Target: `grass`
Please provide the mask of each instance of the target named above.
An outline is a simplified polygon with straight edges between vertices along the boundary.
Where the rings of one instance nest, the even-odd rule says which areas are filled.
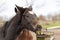
[[[49,24],[43,24],[42,27],[44,28],[48,28],[53,27],[60,26],[60,22],[58,21],[54,22],[49,22]]]

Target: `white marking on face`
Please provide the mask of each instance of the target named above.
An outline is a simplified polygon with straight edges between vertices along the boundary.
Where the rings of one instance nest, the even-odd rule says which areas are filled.
[[[33,11],[29,11],[30,14],[34,14],[34,12]]]

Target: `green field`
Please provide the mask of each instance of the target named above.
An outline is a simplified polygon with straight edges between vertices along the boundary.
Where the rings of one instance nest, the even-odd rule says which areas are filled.
[[[48,28],[53,27],[60,26],[60,22],[58,21],[54,22],[49,22],[49,24],[43,24],[42,27],[44,28]]]

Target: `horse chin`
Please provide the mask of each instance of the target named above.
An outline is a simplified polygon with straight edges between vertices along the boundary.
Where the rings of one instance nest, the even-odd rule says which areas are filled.
[[[36,40],[36,34],[33,32],[29,30],[25,29],[17,36],[16,40]]]

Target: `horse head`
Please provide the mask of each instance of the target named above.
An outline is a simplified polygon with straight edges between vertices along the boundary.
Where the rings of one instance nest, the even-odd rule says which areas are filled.
[[[38,17],[34,14],[29,13],[29,11],[32,11],[32,7],[31,6],[28,8],[26,8],[20,7],[16,5],[15,10],[16,14],[20,14],[18,13],[22,14],[21,17],[21,22],[22,26],[25,26],[22,28],[26,28],[33,31],[38,21],[37,18]]]

